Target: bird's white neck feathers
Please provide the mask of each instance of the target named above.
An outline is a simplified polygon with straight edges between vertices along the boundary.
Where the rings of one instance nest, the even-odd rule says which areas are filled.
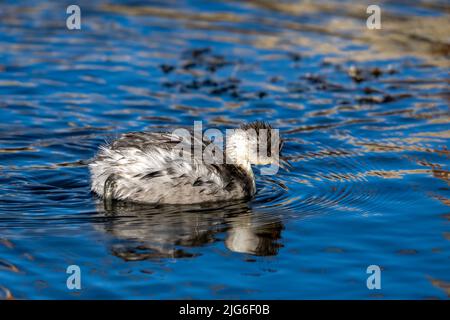
[[[247,133],[244,130],[238,129],[233,131],[230,135],[227,135],[226,152],[227,157],[232,161],[232,163],[237,165],[253,176],[253,172],[251,167],[250,154],[251,151],[250,146],[251,142]]]

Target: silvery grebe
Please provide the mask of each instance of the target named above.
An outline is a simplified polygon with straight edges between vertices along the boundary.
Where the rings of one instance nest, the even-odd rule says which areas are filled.
[[[272,146],[276,145],[276,152],[282,149],[282,141],[278,135],[271,134],[272,128],[269,124],[258,121],[241,126],[240,130],[236,130],[227,138],[226,149],[221,151],[224,161],[220,163],[208,163],[194,154],[191,158],[187,159],[180,156],[180,150],[175,147],[184,141],[182,137],[173,133],[135,132],[122,134],[119,138],[108,145],[101,147],[99,152],[89,165],[92,183],[91,190],[106,200],[118,200],[145,203],[160,204],[190,204],[208,202],[226,201],[251,198],[256,192],[255,178],[250,164],[282,166],[289,163],[276,155],[271,154]],[[266,133],[262,137],[267,140],[267,153],[259,154],[253,146],[258,145],[259,137],[263,128]],[[200,144],[203,150],[209,145],[210,141],[200,138]],[[199,139],[192,135],[189,141]]]

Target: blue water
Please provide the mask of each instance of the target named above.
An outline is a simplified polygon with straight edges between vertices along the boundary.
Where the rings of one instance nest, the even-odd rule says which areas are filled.
[[[327,1],[302,2],[180,1],[77,1],[82,13],[81,30],[66,30],[66,5],[59,1],[2,1],[0,11],[0,298],[120,299],[239,299],[399,299],[449,298],[450,288],[449,93],[449,7],[446,1],[425,2],[413,1],[381,2],[383,29],[369,31],[365,25],[367,2]],[[270,176],[261,176],[256,168],[258,193],[253,201],[207,209],[191,207],[156,209],[128,204],[107,208],[90,191],[87,164],[102,144],[123,132],[142,130],[170,130],[202,120],[204,128],[232,128],[247,120],[269,120],[286,138],[285,153],[295,168]],[[81,290],[69,290],[66,285],[68,265],[81,267]],[[381,290],[369,290],[366,285],[368,265],[381,267]]]

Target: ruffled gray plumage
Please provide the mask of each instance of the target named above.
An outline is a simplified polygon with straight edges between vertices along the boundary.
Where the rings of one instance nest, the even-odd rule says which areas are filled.
[[[176,146],[183,142],[182,137],[169,133],[157,133],[135,132],[121,135],[118,139],[106,146],[102,146],[98,154],[89,166],[92,180],[92,191],[107,200],[119,200],[148,203],[175,204],[188,204],[232,200],[248,198],[255,194],[255,185],[253,173],[249,172],[234,164],[208,164],[194,155],[191,159],[185,159],[181,157]],[[201,145],[205,148],[207,143],[200,141]],[[190,149],[190,144],[185,146]]]

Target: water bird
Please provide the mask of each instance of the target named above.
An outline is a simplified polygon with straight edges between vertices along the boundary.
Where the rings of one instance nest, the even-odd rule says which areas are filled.
[[[278,134],[272,134],[272,128],[267,122],[256,121],[241,126],[239,130],[233,130],[233,134],[227,135],[226,147],[215,153],[216,158],[219,154],[224,161],[216,162],[205,162],[202,155],[198,156],[194,150],[193,157],[188,158],[180,156],[180,149],[176,147],[186,141],[184,137],[174,133],[162,132],[131,132],[120,135],[118,139],[106,145],[101,146],[98,153],[89,165],[91,176],[91,190],[106,201],[118,200],[142,203],[163,204],[189,204],[224,201],[229,201],[252,198],[256,192],[255,178],[251,165],[273,165],[287,169],[290,165],[288,161],[280,155],[283,141]],[[194,134],[189,138],[200,143],[202,150],[206,150],[211,141],[202,137],[198,138]],[[264,152],[260,152],[260,145],[266,145],[268,149]],[[271,153],[272,149],[278,152],[277,156]],[[266,144],[260,143],[266,139]]]

